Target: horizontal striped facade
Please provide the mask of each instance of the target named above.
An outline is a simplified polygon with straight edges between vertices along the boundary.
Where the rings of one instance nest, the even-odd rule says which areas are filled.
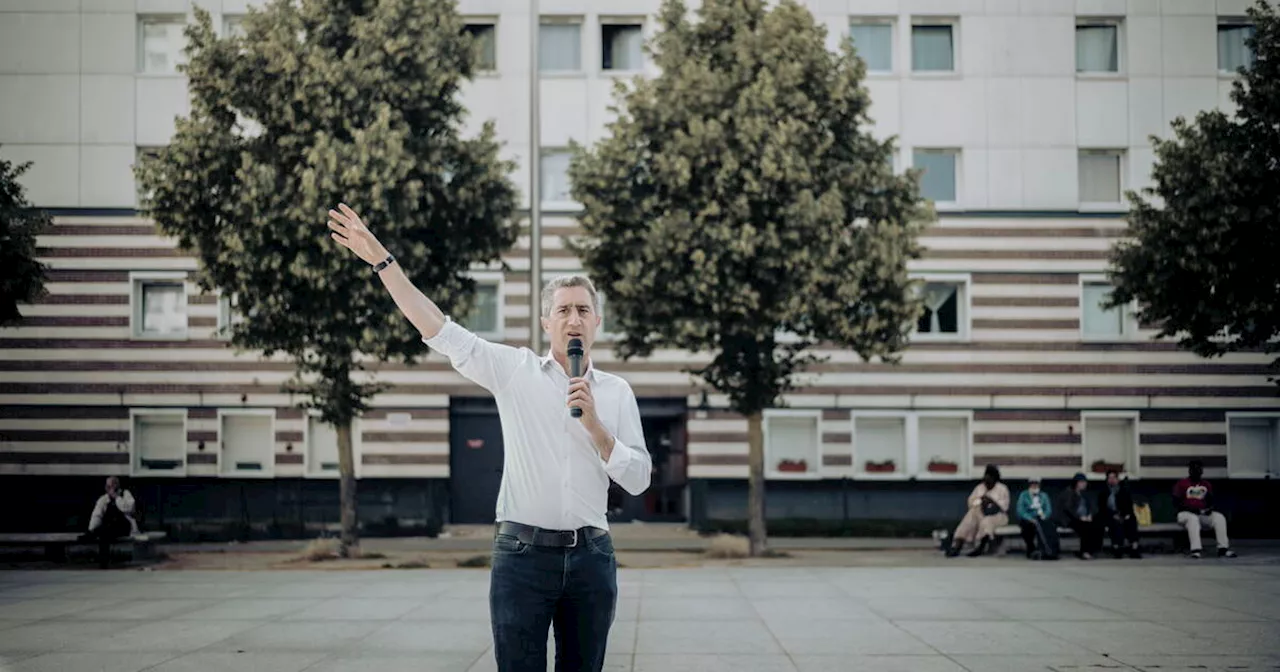
[[[786,406],[818,417],[820,478],[860,477],[855,420],[869,414],[961,414],[969,431],[968,462],[944,478],[970,478],[987,463],[1001,464],[1009,476],[1064,477],[1089,466],[1081,434],[1085,420],[1101,412],[1132,412],[1138,437],[1139,477],[1176,477],[1191,457],[1203,459],[1211,476],[1225,476],[1228,463],[1228,419],[1231,413],[1280,412],[1276,386],[1268,380],[1268,356],[1241,352],[1212,360],[1201,359],[1141,329],[1131,340],[1096,342],[1081,338],[1081,281],[1104,275],[1108,248],[1126,232],[1123,220],[1111,216],[1010,216],[946,215],[922,237],[927,253],[911,269],[925,277],[955,280],[964,286],[966,338],[961,341],[918,340],[896,366],[863,362],[850,352],[823,347],[827,361],[801,376]],[[130,409],[185,409],[186,476],[217,475],[218,409],[274,409],[275,452],[270,477],[306,475],[301,447],[307,422],[295,399],[279,390],[293,372],[288,360],[236,354],[216,337],[217,297],[201,295],[189,276],[196,264],[142,218],[119,216],[63,216],[39,240],[39,258],[49,266],[47,295],[24,309],[24,322],[0,331],[0,473],[57,474],[129,473]],[[387,364],[375,367],[378,379],[391,384],[357,426],[357,472],[364,477],[447,477],[449,473],[449,398],[487,395],[432,355],[417,365]],[[711,391],[703,408],[702,386],[685,371],[707,360],[707,356],[667,350],[642,360],[618,361],[605,338],[593,352],[599,367],[626,377],[639,397],[684,398],[688,404],[688,475],[691,479],[746,477],[747,421],[727,411],[727,399]],[[131,337],[131,272],[187,273],[188,338],[181,340],[144,340]],[[502,341],[525,346],[530,336],[528,235],[505,258],[510,270],[500,275]],[[581,268],[564,241],[576,233],[571,213],[544,214],[544,273],[547,277]]]

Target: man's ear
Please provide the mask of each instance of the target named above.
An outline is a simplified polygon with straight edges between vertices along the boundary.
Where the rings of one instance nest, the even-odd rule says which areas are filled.
[[[550,320],[544,316],[539,319],[541,327],[544,332],[549,334],[550,330]]]

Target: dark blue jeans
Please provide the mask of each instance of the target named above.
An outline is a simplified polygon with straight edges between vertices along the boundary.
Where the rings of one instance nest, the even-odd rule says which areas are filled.
[[[614,619],[617,599],[616,561],[610,536],[606,534],[594,539],[579,538],[577,547],[563,548],[527,545],[508,535],[497,535],[494,541],[490,593],[490,608],[496,661],[499,672],[545,672],[547,667],[547,638],[549,627],[555,626],[556,672],[599,672],[603,667],[609,630]]]

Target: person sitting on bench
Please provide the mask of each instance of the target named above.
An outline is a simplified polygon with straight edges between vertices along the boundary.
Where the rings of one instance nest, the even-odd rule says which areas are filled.
[[[108,564],[111,541],[121,537],[138,535],[140,532],[134,516],[135,500],[130,492],[121,488],[119,480],[115,475],[107,478],[105,488],[106,492],[97,500],[91,516],[87,538],[99,541],[99,564],[104,567]]]
[[[1138,525],[1132,497],[1127,484],[1127,479],[1121,483],[1117,471],[1109,469],[1106,473],[1107,489],[1099,495],[1098,506],[1100,523],[1110,531],[1112,555],[1119,559],[1126,551],[1134,559],[1140,558]]]
[[[1197,559],[1202,558],[1201,527],[1208,527],[1214,529],[1219,557],[1236,558],[1237,554],[1230,549],[1227,531],[1227,521],[1223,514],[1214,510],[1212,485],[1202,478],[1203,465],[1199,460],[1189,462],[1189,477],[1178,481],[1174,488],[1173,495],[1178,507],[1177,522],[1185,527],[1188,533],[1191,552],[1189,557]]]
[[[1056,523],[1052,518],[1052,508],[1048,494],[1041,490],[1041,478],[1033,475],[1029,480],[1028,489],[1019,494],[1016,509],[1028,559],[1038,558],[1046,560],[1057,560],[1059,553],[1059,542]]]
[[[954,557],[958,555],[965,542],[977,545],[968,557],[976,557],[984,554],[994,537],[996,528],[1007,524],[1010,504],[1010,494],[1006,485],[1002,483],[999,469],[994,465],[987,465],[983,480],[974,488],[968,499],[968,511],[956,529],[947,552],[947,557]]]
[[[1071,486],[1061,494],[1058,509],[1058,515],[1062,526],[1072,528],[1080,538],[1080,550],[1077,554],[1082,560],[1090,560],[1101,548],[1102,531],[1095,519],[1097,512],[1095,500],[1086,494],[1088,484],[1086,476],[1082,473],[1077,473],[1073,478]]]

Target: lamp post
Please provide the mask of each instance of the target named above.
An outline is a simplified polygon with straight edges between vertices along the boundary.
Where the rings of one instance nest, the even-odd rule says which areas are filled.
[[[540,295],[542,282],[540,168],[540,101],[539,46],[540,20],[538,0],[530,0],[530,93],[530,215],[529,219],[530,251],[530,346],[535,353],[541,354],[542,344]]]

